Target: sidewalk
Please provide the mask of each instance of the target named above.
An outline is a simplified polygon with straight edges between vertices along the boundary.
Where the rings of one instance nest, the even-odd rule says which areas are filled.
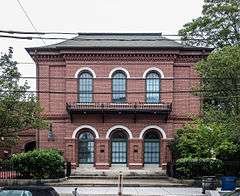
[[[203,196],[202,192],[201,194],[202,189],[200,188],[193,188],[167,187],[124,187],[123,190],[123,195],[135,195],[154,196],[158,195],[165,196]],[[78,189],[78,193],[82,196],[90,195],[107,196],[116,196],[118,192],[118,188],[116,187],[79,187]],[[57,192],[59,192],[61,196],[70,196],[75,187],[54,187]]]
[[[81,178],[83,179],[69,179],[65,181],[56,183],[48,183],[49,186],[60,187],[117,187],[118,183],[118,179],[97,179],[89,178],[91,179],[85,178]],[[178,183],[171,181],[168,179],[124,179],[123,182],[123,186],[126,187],[185,187],[188,185]]]

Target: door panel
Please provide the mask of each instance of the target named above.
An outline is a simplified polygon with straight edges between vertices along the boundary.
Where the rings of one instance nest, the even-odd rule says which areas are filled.
[[[94,162],[94,141],[79,141],[79,163],[82,164],[89,164]]]
[[[116,141],[114,140],[110,143],[112,144],[111,148],[112,150],[112,154],[111,159],[112,157],[112,163],[127,163],[127,141]]]
[[[159,140],[144,140],[144,163],[151,164],[161,163],[160,162],[160,144]]]

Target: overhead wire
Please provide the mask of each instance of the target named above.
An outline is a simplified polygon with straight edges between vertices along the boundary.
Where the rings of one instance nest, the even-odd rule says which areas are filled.
[[[165,77],[160,79],[161,80],[199,80],[197,81],[202,80],[229,80],[240,79],[240,77],[207,77],[209,78],[203,77]],[[78,78],[74,77],[60,77],[42,76],[20,76],[19,79],[48,79],[55,80],[53,79],[60,80],[78,80]],[[91,78],[85,77],[87,78],[81,78],[84,79],[101,80],[112,80],[112,78],[108,77],[101,77]],[[129,77],[131,78],[127,78],[127,80],[146,80],[146,78],[140,77]],[[6,79],[10,79],[13,77],[0,76],[0,78]],[[125,80],[122,78],[116,78],[114,79]],[[156,79],[154,78],[147,78],[150,79]]]
[[[47,32],[41,32],[37,31],[37,32],[28,31],[24,31],[8,30],[1,30],[0,28],[0,33],[17,34],[37,34],[42,35],[51,34],[55,34],[72,35],[91,34],[89,35],[94,34],[98,35],[103,34],[110,34],[108,33],[89,33],[73,32],[63,32],[59,31]],[[155,36],[159,35],[160,36],[180,36],[177,34],[171,34],[155,33],[150,33],[149,34],[153,34]],[[148,33],[111,33],[114,34],[137,34],[139,35],[144,34],[148,34]]]
[[[67,40],[76,41],[76,42],[89,40],[100,41],[108,40],[109,41],[143,41],[143,39],[131,39],[133,40],[127,39],[110,39],[92,38],[82,38],[76,37],[72,38],[56,37],[49,37],[31,36],[20,36],[6,35],[2,35],[1,33],[0,38],[7,38],[18,39],[31,40],[35,39],[50,40]],[[162,37],[164,38],[152,39],[144,39],[144,41],[156,41],[167,40],[167,38],[166,38]],[[188,38],[184,39],[185,40],[206,40],[206,39]],[[180,39],[170,39],[168,40],[177,41],[183,41]]]
[[[28,20],[35,31],[38,32],[37,28],[36,28],[31,19],[27,12],[24,8],[20,1],[21,0],[17,0],[18,3],[21,9]],[[45,41],[42,39],[41,39],[44,45],[46,45]]]
[[[210,92],[217,92],[215,93],[224,92],[230,92],[228,91],[235,92],[240,92],[240,89],[232,89],[230,90],[220,90],[222,91],[211,90],[205,91],[207,90],[172,90],[153,92],[149,92],[147,93],[152,93],[169,94],[167,93],[176,94],[180,94],[193,93]],[[44,90],[16,90],[10,91],[12,90],[6,90],[0,89],[0,92],[8,92],[25,93],[23,92],[32,93],[39,93],[56,94],[82,94],[76,91],[62,91]],[[123,94],[123,92],[86,92],[82,93],[85,94],[97,94],[101,95],[101,94],[105,95],[118,94]],[[144,94],[147,92],[145,91],[127,91],[126,94]]]

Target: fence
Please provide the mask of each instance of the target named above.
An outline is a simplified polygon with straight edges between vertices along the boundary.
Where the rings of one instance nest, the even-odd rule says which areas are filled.
[[[228,175],[240,177],[240,161],[222,161],[224,162],[224,166],[223,169],[224,169],[223,173],[219,174],[218,173],[214,175],[220,176],[223,175]],[[180,178],[182,177],[180,173],[177,172],[176,163],[174,162],[168,162],[167,164],[167,168],[166,173],[169,177]],[[207,174],[202,171],[202,168],[200,168],[195,171],[194,172],[193,176],[199,177],[207,175]]]
[[[9,162],[2,162],[4,163],[0,163],[0,179],[13,179],[20,178],[20,174],[14,170],[13,165]]]
[[[0,179],[19,179],[23,178],[20,173],[19,173],[15,171],[12,163],[8,161],[7,161],[0,163]],[[71,162],[65,162],[65,168],[64,177],[69,177],[71,174]]]
[[[240,177],[240,161],[223,161],[224,163],[224,175],[229,175],[236,176]]]

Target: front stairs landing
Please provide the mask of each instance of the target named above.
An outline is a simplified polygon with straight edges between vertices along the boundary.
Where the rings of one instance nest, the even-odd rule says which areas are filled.
[[[118,186],[119,182],[119,177],[120,171],[123,175],[123,187],[185,187],[186,185],[175,182],[169,179],[166,175],[166,171],[158,167],[145,167],[139,170],[130,170],[126,167],[122,167],[118,165],[119,166],[113,166],[108,170],[98,170],[93,167],[86,167],[88,166],[80,167],[76,168],[78,169],[72,170],[71,176],[65,181],[59,183],[49,184],[52,186],[60,186],[79,187],[83,187],[83,186],[87,187],[91,186],[106,187],[114,187]]]

